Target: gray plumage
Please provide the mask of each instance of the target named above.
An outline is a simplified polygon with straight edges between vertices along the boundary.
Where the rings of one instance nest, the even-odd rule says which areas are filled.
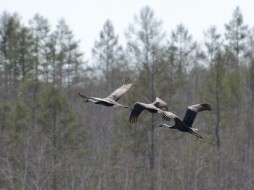
[[[192,127],[192,125],[195,119],[198,112],[207,111],[211,111],[211,107],[210,104],[196,104],[194,105],[188,106],[187,110],[186,111],[185,115],[183,119],[183,122],[186,126],[191,127]]]
[[[139,102],[136,102],[133,107],[132,111],[129,118],[129,122],[132,123],[132,124],[137,122],[137,119],[143,110],[145,110],[151,113],[163,113],[163,110],[161,109],[166,108],[164,109],[168,110],[167,103],[157,97],[156,96],[156,100],[152,103],[148,104]]]
[[[126,80],[125,78],[124,84],[109,95],[105,98],[89,97],[79,92],[78,91],[79,96],[86,100],[83,102],[92,102],[96,104],[100,104],[105,106],[114,107],[120,107],[129,108],[129,106],[125,106],[117,102],[131,87],[134,83],[133,83],[127,78]]]

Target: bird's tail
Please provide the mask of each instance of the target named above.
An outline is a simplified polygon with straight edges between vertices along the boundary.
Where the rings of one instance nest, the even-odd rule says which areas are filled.
[[[191,130],[188,132],[195,136],[199,138],[202,138],[202,136],[192,130]]]

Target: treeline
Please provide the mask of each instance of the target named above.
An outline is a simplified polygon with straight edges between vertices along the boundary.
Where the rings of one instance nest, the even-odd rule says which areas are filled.
[[[196,42],[183,24],[179,24],[171,32],[164,32],[162,22],[155,17],[153,10],[149,7],[143,7],[127,30],[125,49],[118,41],[118,37],[110,20],[106,21],[92,49],[93,59],[88,61],[80,50],[78,41],[71,30],[62,18],[53,30],[47,19],[37,13],[25,26],[17,13],[3,12],[0,17],[0,189],[62,189],[122,189],[149,189],[153,190],[180,189],[254,189],[254,144],[253,140],[254,132],[253,118],[254,114],[254,28],[245,24],[239,6],[234,10],[230,21],[225,24],[225,32],[221,35],[214,25],[207,29],[202,42]],[[182,117],[188,105],[204,102],[212,104],[213,111],[199,113],[194,124],[204,138],[200,140],[193,136],[170,130],[156,127],[161,123],[160,116],[143,113],[135,125],[128,124],[129,111],[125,109],[116,109],[84,103],[76,93],[77,89],[90,96],[105,97],[121,84],[127,76],[136,83],[120,101],[131,106],[137,101],[149,103],[153,101],[157,95],[168,103],[170,111]]]

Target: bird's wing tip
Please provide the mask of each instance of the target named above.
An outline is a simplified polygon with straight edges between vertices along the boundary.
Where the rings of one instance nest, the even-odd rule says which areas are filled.
[[[124,80],[124,84],[134,84],[134,82],[128,77],[127,76]]]

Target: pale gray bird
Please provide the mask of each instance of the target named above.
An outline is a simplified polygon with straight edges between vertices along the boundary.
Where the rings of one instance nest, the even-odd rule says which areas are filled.
[[[145,110],[151,113],[161,113],[165,112],[161,109],[166,108],[164,109],[168,110],[167,103],[160,99],[161,98],[156,97],[156,98],[154,102],[149,104],[138,102],[135,103],[132,109],[132,111],[129,118],[129,122],[132,123],[132,124],[137,122],[137,119],[140,114],[143,110]]]
[[[125,106],[117,102],[131,87],[134,83],[133,83],[127,78],[125,80],[123,85],[117,89],[115,91],[105,98],[89,97],[79,92],[76,93],[78,93],[80,97],[84,98],[86,100],[83,102],[91,102],[97,104],[99,104],[110,107],[118,107],[129,108],[129,106]]]
[[[179,117],[174,114],[170,112],[163,112],[162,117],[162,119],[166,121],[171,121],[169,120],[174,119],[176,125],[170,126],[166,124],[161,124],[160,127],[166,127],[172,129],[177,129],[183,132],[188,132],[195,136],[199,138],[202,138],[202,136],[195,132],[195,131],[199,130],[195,128],[192,128],[192,125],[198,112],[205,111],[205,110],[209,111],[211,110],[211,106],[208,104],[194,104],[196,105],[192,105],[187,108],[187,109],[184,117],[182,121]]]

